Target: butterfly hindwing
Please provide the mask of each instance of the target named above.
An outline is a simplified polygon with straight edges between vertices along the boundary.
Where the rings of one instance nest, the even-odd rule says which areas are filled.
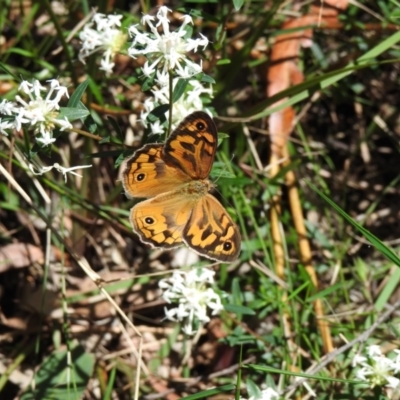
[[[139,203],[131,209],[130,219],[135,232],[138,234],[142,241],[155,247],[165,247],[170,248],[178,246],[182,243],[182,233],[190,216],[193,205],[193,202],[180,196],[180,191],[176,192],[168,192]]]
[[[208,194],[200,199],[196,204],[191,213],[190,219],[186,225],[183,234],[183,239],[187,245],[206,257],[223,261],[233,261],[239,256],[241,239],[237,226],[223,206],[218,201],[214,196]]]

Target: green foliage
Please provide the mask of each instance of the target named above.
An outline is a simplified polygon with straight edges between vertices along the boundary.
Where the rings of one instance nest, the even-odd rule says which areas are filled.
[[[76,343],[74,343],[69,350],[57,351],[53,353],[45,359],[35,375],[34,386],[26,391],[21,395],[21,399],[25,400],[38,399],[64,399],[69,400],[81,398],[88,382],[92,375],[94,369],[95,359],[93,354],[86,353],[84,348]]]

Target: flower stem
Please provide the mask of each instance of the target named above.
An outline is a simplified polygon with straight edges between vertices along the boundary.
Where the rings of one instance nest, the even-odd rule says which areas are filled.
[[[172,123],[172,116],[173,100],[172,95],[173,97],[173,74],[171,70],[169,72],[169,97],[170,101],[169,108],[168,135],[167,137],[170,135]]]

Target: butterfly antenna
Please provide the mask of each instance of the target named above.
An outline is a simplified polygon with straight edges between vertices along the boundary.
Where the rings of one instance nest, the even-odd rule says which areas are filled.
[[[224,198],[230,206],[231,207],[234,209],[236,208],[222,195],[222,194],[218,189],[216,185],[213,189],[214,190],[222,197],[220,198]],[[219,175],[214,182],[215,183],[217,182],[222,175],[222,170]],[[230,160],[231,164],[234,158],[234,155],[232,155]]]
[[[222,175],[222,170],[215,180],[214,183],[217,183],[219,179],[220,179]],[[234,158],[234,155],[232,155],[230,161],[231,164]]]

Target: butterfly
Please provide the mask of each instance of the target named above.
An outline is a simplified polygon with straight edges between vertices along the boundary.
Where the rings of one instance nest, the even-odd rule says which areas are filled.
[[[149,198],[134,206],[130,212],[130,220],[134,230],[143,242],[155,247],[172,248],[185,244],[201,255],[214,260],[229,262],[236,260],[240,252],[241,237],[238,228],[228,213],[216,198],[208,192],[215,187],[208,179],[215,157],[217,146],[217,129],[211,117],[204,112],[198,111],[187,116],[171,134],[164,144],[148,144],[136,151],[131,158],[127,159],[122,174],[123,186],[127,196]]]

